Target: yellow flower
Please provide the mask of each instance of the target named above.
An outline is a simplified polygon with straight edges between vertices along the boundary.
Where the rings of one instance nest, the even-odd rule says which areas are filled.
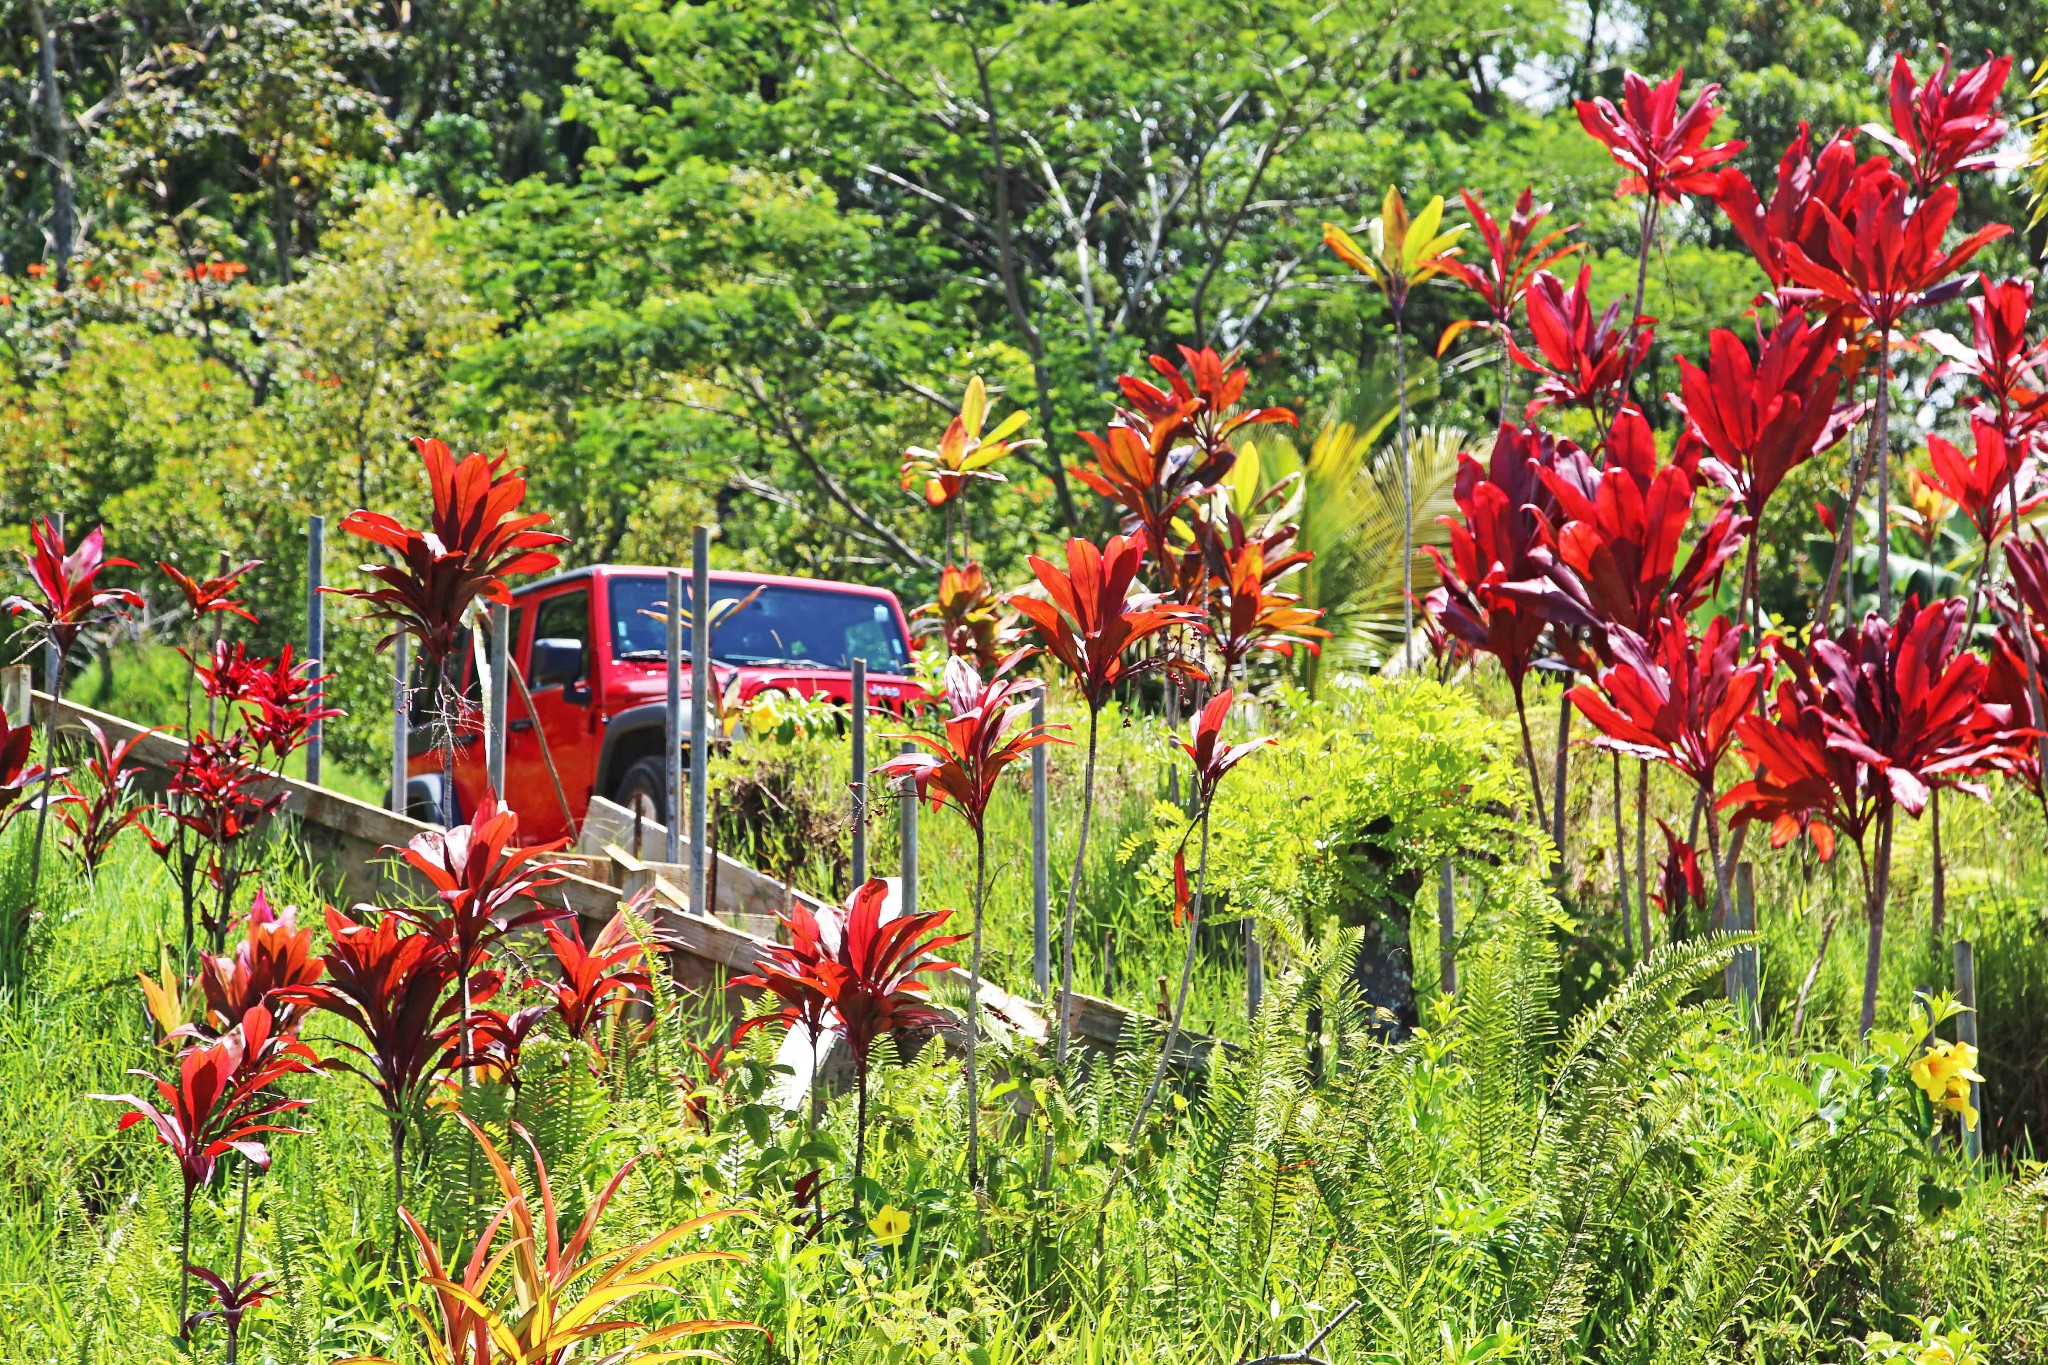
[[[887,1247],[894,1246],[902,1240],[909,1230],[911,1219],[908,1213],[891,1205],[885,1205],[867,1223],[879,1246]]]
[[[1930,1044],[1927,1050],[1910,1068],[1910,1076],[1937,1108],[1945,1108],[1962,1116],[1966,1128],[1975,1129],[1979,1113],[1970,1102],[1972,1082],[1981,1082],[1984,1078],[1976,1071],[1977,1049],[1968,1043],[1937,1041]]]

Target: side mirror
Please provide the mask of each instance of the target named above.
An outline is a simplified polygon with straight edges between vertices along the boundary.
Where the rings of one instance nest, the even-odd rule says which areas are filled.
[[[579,681],[584,675],[584,649],[582,641],[572,638],[545,638],[534,640],[531,659],[531,685],[536,689],[559,684],[566,685]]]

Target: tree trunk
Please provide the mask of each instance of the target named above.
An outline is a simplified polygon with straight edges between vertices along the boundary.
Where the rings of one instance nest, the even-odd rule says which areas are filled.
[[[41,118],[41,152],[48,171],[52,202],[51,237],[55,283],[61,293],[71,286],[70,264],[74,249],[75,225],[75,193],[66,128],[58,80],[55,25],[50,5],[41,0],[29,0],[30,19],[38,42],[39,74],[37,101]]]

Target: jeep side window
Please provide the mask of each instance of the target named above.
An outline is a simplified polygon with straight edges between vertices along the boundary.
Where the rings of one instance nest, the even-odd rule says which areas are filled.
[[[547,598],[537,607],[533,634],[534,652],[538,656],[541,642],[546,641],[574,645],[582,654],[582,670],[570,682],[581,682],[589,677],[589,595],[587,589],[576,589]],[[540,659],[536,657],[530,667],[531,686],[538,687],[561,683],[566,680],[557,676],[544,678]]]

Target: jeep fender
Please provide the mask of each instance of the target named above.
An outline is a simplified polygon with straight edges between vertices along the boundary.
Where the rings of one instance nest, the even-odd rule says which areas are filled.
[[[594,790],[609,798],[627,767],[641,756],[662,753],[666,716],[666,703],[656,702],[629,707],[612,716],[604,725]],[[680,744],[686,770],[689,765],[689,733],[692,709],[686,699],[682,705],[680,721]]]

